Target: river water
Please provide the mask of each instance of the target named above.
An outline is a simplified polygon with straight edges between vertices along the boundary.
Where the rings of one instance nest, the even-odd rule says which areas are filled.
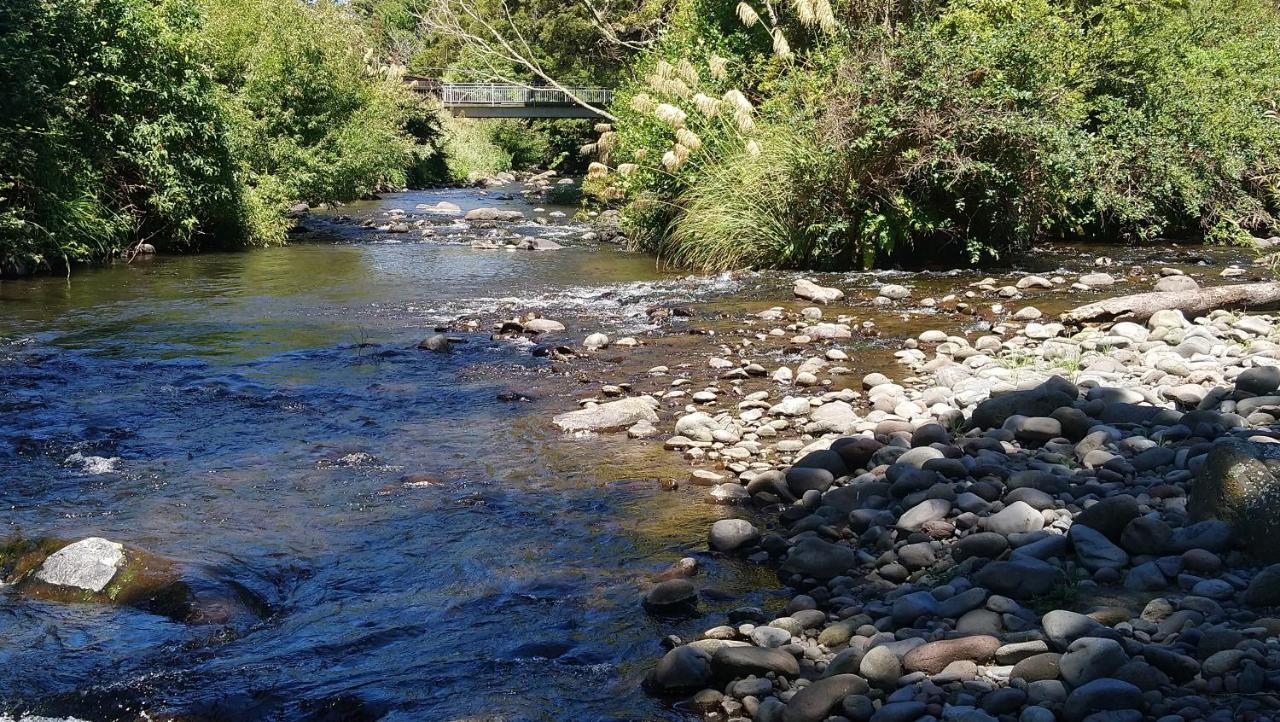
[[[658,476],[678,473],[676,456],[626,438],[571,439],[554,432],[548,418],[572,406],[573,381],[518,343],[489,341],[484,328],[450,355],[415,350],[437,319],[507,306],[591,316],[601,329],[643,329],[643,300],[688,300],[718,283],[661,276],[651,259],[585,243],[549,253],[478,251],[463,245],[381,236],[382,241],[319,241],[241,253],[177,257],[0,285],[0,514],[6,536],[107,537],[163,556],[208,565],[269,604],[269,617],[247,628],[193,627],[125,608],[44,603],[10,594],[0,595],[0,711],[73,715],[90,720],[136,719],[142,711],[211,719],[659,719],[679,716],[638,687],[663,634],[694,631],[700,621],[651,619],[638,603],[646,582],[681,557],[699,551],[702,530],[723,511],[659,488]],[[705,561],[704,574],[738,604],[751,600],[752,572]],[[445,192],[390,197],[381,205],[403,207],[447,198],[467,207],[494,203],[473,193]],[[408,473],[439,479],[438,484],[407,488],[398,481]],[[497,400],[511,389],[541,399],[529,404]]]
[[[0,713],[70,715],[97,722],[169,715],[195,720],[637,720],[682,718],[682,713],[639,688],[665,634],[690,634],[722,622],[724,610],[746,604],[775,607],[780,598],[768,571],[707,556],[704,529],[728,511],[705,503],[702,490],[663,491],[660,479],[685,477],[687,465],[652,442],[562,436],[548,421],[604,382],[642,378],[648,365],[672,363],[695,336],[680,332],[629,353],[627,363],[606,354],[576,369],[532,356],[527,344],[488,340],[491,320],[535,310],[568,323],[572,340],[595,330],[644,337],[653,331],[646,308],[695,304],[703,334],[789,298],[790,276],[683,276],[659,273],[652,259],[574,240],[586,229],[561,221],[518,229],[559,239],[567,248],[550,252],[479,251],[465,243],[479,232],[443,225],[433,237],[371,233],[314,220],[311,241],[241,253],[173,257],[0,285],[0,515],[6,536],[105,537],[207,569],[258,597],[268,612],[253,624],[190,626],[127,608],[40,602],[0,589]],[[684,619],[654,619],[638,603],[645,586],[679,558],[692,555],[701,561],[702,615]],[[495,204],[491,193],[443,191],[402,194],[349,210],[368,216],[446,199],[466,208]],[[437,323],[462,316],[487,319],[452,354],[430,354],[414,347]],[[891,366],[892,338],[849,343],[863,371]],[[901,337],[939,322],[929,315],[889,312],[878,319]],[[979,278],[944,275],[912,279],[919,286],[953,287]],[[1087,269],[1098,249],[1066,253]],[[529,403],[498,400],[512,390],[533,398]],[[405,475],[432,482],[407,488]],[[501,205],[533,211],[516,199]]]

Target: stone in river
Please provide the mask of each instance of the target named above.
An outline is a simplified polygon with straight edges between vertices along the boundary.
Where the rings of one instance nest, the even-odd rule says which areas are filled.
[[[487,207],[485,208],[478,208],[467,212],[463,219],[467,221],[493,221],[512,222],[526,219],[523,212],[512,210],[502,210],[495,208]]]
[[[664,690],[695,689],[704,687],[711,681],[711,668],[710,655],[697,647],[680,646],[671,650],[658,662],[651,679],[656,686]]]
[[[672,579],[660,583],[647,593],[644,599],[645,606],[656,611],[667,611],[696,604],[698,594],[695,586],[686,579]]]
[[[749,522],[742,519],[723,519],[717,521],[713,524],[709,533],[709,541],[712,548],[722,552],[727,552],[755,544],[760,539],[760,532]]]
[[[68,545],[47,557],[35,575],[36,579],[51,585],[73,587],[97,593],[106,588],[125,561],[123,545],[98,537],[90,537]]]
[[[626,428],[642,421],[657,423],[658,419],[650,400],[643,398],[627,398],[554,416],[553,422],[565,432],[594,431],[612,431]]]
[[[442,353],[450,351],[450,343],[448,338],[441,334],[435,334],[423,340],[417,347],[422,350],[428,350],[433,352]]]
[[[524,323],[523,327],[526,332],[535,334],[560,332],[565,330],[565,326],[561,323],[550,319],[535,318]]]
[[[793,294],[800,298],[822,304],[826,304],[843,298],[844,294],[840,289],[823,287],[805,279],[799,279],[793,289]]]

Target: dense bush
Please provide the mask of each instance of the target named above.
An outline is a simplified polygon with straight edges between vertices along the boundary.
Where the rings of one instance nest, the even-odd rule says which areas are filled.
[[[291,202],[346,200],[405,184],[409,172],[430,164],[435,121],[394,75],[371,61],[358,27],[338,4],[271,0],[209,0],[194,5],[166,0],[16,0],[0,4],[0,90],[6,99],[0,111],[0,273],[18,273],[116,257],[144,240],[164,250],[283,241],[287,225],[285,210]]]
[[[202,5],[206,18],[206,58],[220,84],[233,130],[231,140],[254,220],[254,238],[266,241],[281,241],[286,225],[279,211],[296,199],[317,202],[353,199],[407,183],[407,171],[416,161],[414,140],[405,130],[417,111],[418,101],[407,92],[398,77],[371,63],[358,27],[335,3],[322,2],[310,5],[290,0],[207,0]]]
[[[198,19],[183,3],[154,3],[147,0],[11,0],[0,5],[0,151],[0,273],[18,273],[118,255],[135,242],[147,240],[161,247],[182,248],[210,241],[243,237],[240,191],[234,177],[225,121],[211,76],[191,59]]]
[[[796,0],[771,32],[763,19],[748,27],[721,0],[687,0],[661,44],[647,58],[640,81],[619,93],[617,129],[601,137],[610,184],[627,192],[625,220],[641,244],[676,262],[712,268],[746,265],[848,266],[950,256],[970,259],[1016,253],[1045,238],[1147,239],[1159,236],[1229,239],[1276,232],[1280,129],[1274,109],[1280,84],[1280,11],[1264,0],[1057,3],[1046,0],[968,0],[896,5],[897,15],[864,17],[848,7],[834,29],[811,22],[820,0]],[[725,117],[741,101],[746,123]]]

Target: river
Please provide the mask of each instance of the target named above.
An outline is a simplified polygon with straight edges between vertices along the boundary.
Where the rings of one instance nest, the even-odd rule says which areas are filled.
[[[547,423],[574,385],[518,343],[490,342],[483,328],[450,355],[432,354],[414,348],[439,318],[537,296],[545,307],[589,312],[605,327],[640,327],[644,318],[618,292],[678,300],[697,287],[658,274],[651,259],[585,243],[552,252],[507,253],[434,242],[350,242],[340,239],[238,253],[175,257],[0,285],[0,497],[7,535],[104,536],[168,557],[208,564],[265,600],[272,612],[262,623],[238,631],[186,625],[125,608],[42,603],[8,594],[0,600],[0,710],[69,714],[92,720],[136,719],[140,711],[214,719],[658,719],[678,716],[638,687],[663,634],[696,629],[698,620],[655,620],[642,611],[638,596],[649,577],[704,546],[696,533],[721,512],[696,499],[661,491],[656,476],[679,459],[640,441],[564,438]],[[711,562],[703,571],[732,593],[752,590],[751,573]],[[390,197],[383,206],[454,199],[465,207],[486,202],[471,192],[449,191]],[[406,489],[398,480],[407,473],[435,477],[441,483]],[[510,389],[535,397],[533,404],[497,400]]]
[[[175,257],[0,284],[0,498],[6,536],[106,537],[170,558],[205,565],[267,605],[262,621],[240,626],[187,625],[124,607],[58,604],[0,593],[0,712],[70,715],[96,722],[168,715],[201,720],[529,720],[680,719],[685,715],[639,687],[666,634],[690,634],[722,622],[726,609],[745,605],[776,606],[784,598],[768,570],[707,555],[704,533],[711,521],[730,512],[704,502],[704,490],[663,491],[661,479],[687,476],[687,465],[652,441],[564,437],[548,421],[599,382],[639,375],[697,336],[680,332],[621,361],[606,356],[576,369],[532,356],[528,344],[491,339],[483,323],[448,355],[418,351],[415,345],[439,323],[465,316],[489,319],[535,311],[566,321],[576,342],[588,331],[643,337],[654,330],[647,308],[696,304],[704,333],[734,313],[754,312],[786,299],[791,276],[683,276],[658,272],[653,259],[574,239],[587,229],[564,220],[521,229],[560,239],[567,247],[551,252],[480,251],[462,243],[475,232],[457,228],[434,237],[396,236],[308,221],[318,231],[306,242],[239,253]],[[704,603],[692,618],[657,619],[641,609],[640,595],[653,578],[685,555],[699,558]],[[467,208],[495,203],[474,190],[406,193],[346,210],[371,215],[446,199]],[[864,368],[890,365],[892,346],[870,339],[851,343]],[[898,334],[913,334],[933,320],[902,315]],[[533,402],[498,400],[514,390]],[[429,483],[405,486],[406,474]],[[533,213],[521,200],[503,203]]]

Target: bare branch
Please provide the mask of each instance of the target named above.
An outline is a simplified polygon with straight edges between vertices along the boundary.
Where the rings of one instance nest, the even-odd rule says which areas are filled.
[[[497,19],[488,18],[474,0],[431,0],[426,10],[416,15],[423,31],[440,34],[458,41],[489,66],[483,69],[494,79],[527,87],[532,87],[509,77],[509,68],[522,68],[562,93],[574,103],[616,123],[616,118],[605,110],[586,101],[543,69],[516,24],[506,0],[502,0],[502,17]]]

